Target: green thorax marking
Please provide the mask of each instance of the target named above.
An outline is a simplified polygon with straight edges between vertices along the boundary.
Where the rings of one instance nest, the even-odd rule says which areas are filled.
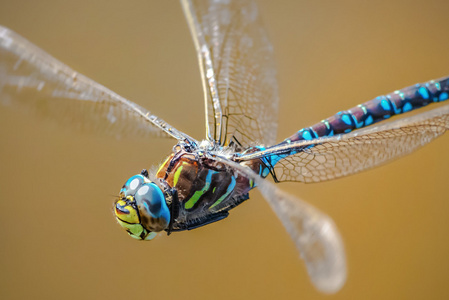
[[[229,184],[225,194],[224,194],[209,208],[212,208],[218,205],[219,204],[228,197],[231,192],[233,191],[236,184],[236,181],[233,175],[231,178],[231,183]]]
[[[184,204],[185,209],[190,209],[197,203],[201,196],[207,192],[209,190],[211,182],[212,176],[214,173],[218,173],[216,171],[208,170],[208,175],[207,173],[206,181],[204,187],[200,190],[195,192],[189,200]]]
[[[183,168],[183,164],[185,163],[182,163],[180,167],[178,167],[174,175],[174,179],[173,184],[175,187],[178,181]]]

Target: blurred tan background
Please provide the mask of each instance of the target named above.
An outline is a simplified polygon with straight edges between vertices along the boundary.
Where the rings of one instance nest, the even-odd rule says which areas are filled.
[[[125,180],[142,169],[157,165],[170,151],[175,141],[126,139],[121,141],[99,135],[80,133],[31,116],[0,108],[0,193],[0,299],[380,299],[447,299],[449,295],[449,176],[449,134],[409,156],[383,167],[343,179],[312,185],[288,183],[280,187],[320,208],[334,219],[344,239],[348,257],[348,281],[339,293],[329,296],[318,293],[310,283],[304,266],[286,232],[257,191],[251,192],[251,200],[231,212],[229,219],[194,231],[159,237],[148,243],[133,240],[116,224],[112,214],[112,202]],[[449,75],[448,1],[265,1],[257,1],[275,49],[279,73],[280,102],[279,140],[338,111],[406,86]],[[202,93],[195,52],[179,3],[174,1],[0,1],[0,24],[11,28],[71,67],[148,109],[199,140],[204,135]]]

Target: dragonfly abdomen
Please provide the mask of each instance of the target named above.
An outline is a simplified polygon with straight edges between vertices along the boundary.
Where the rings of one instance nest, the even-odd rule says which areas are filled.
[[[449,76],[441,79],[421,84],[417,84],[374,99],[359,105],[348,110],[339,112],[333,116],[326,119],[312,126],[300,130],[283,142],[287,143],[302,140],[311,140],[316,138],[348,133],[354,130],[362,128],[389,118],[392,116],[408,112],[422,107],[432,103],[444,101],[449,98]]]

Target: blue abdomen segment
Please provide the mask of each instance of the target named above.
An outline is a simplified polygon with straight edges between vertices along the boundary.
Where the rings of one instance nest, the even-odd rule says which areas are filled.
[[[449,98],[449,76],[438,80],[433,80],[423,84],[417,84],[394,92],[384,96],[380,96],[370,101],[364,103],[345,111],[342,111],[310,127],[304,128],[299,131],[284,141],[288,143],[293,141],[304,140],[309,140],[320,137],[333,136],[331,135],[348,133],[356,129],[362,128],[389,118],[392,116],[408,112],[422,107],[432,103],[444,101]]]

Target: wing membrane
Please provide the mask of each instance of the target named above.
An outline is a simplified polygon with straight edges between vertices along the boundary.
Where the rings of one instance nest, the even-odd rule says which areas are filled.
[[[207,126],[206,135],[210,140],[214,140],[223,145],[229,145],[232,141],[245,147],[256,144],[274,144],[276,136],[278,103],[277,86],[272,47],[261,24],[257,7],[253,1],[247,0],[233,1],[181,0],[192,34],[197,51],[205,96]]]
[[[379,165],[413,152],[441,135],[449,129],[449,104],[440,108],[414,116],[371,128],[362,129],[348,134],[327,138],[323,138],[286,144],[280,144],[264,151],[242,156],[242,160],[267,157],[284,157],[274,167],[275,178],[279,181],[319,182],[353,174]]]
[[[281,221],[294,242],[301,256],[304,260],[310,277],[313,283],[318,290],[327,293],[335,293],[342,287],[346,279],[346,261],[343,243],[339,233],[333,221],[327,216],[314,207],[299,199],[278,189],[273,183],[263,179],[248,168],[236,163],[216,156],[216,160],[230,166],[241,174],[253,180],[264,197]]]
[[[49,116],[63,122],[80,127],[81,129],[102,131],[116,136],[132,134],[155,136],[169,136],[179,139],[185,139],[189,137],[178,131],[162,120],[136,104],[127,100],[101,85],[74,71],[19,35],[4,27],[0,26],[0,103],[24,111],[29,110],[34,111],[45,116]]]

